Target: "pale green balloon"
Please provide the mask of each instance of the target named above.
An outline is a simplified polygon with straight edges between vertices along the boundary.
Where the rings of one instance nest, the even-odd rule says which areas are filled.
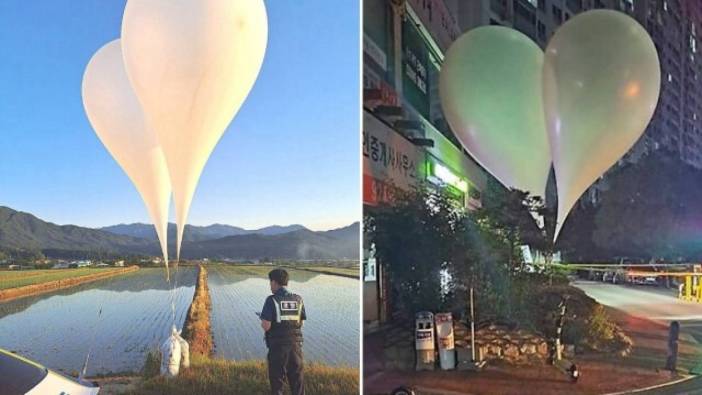
[[[544,107],[558,190],[558,218],[555,239],[570,210],[584,191],[631,148],[644,131],[652,116],[658,99],[660,86],[660,68],[656,49],[648,34],[640,24],[624,13],[608,10],[594,10],[577,15],[559,28],[551,39],[546,49],[543,72],[544,84]]]
[[[456,136],[473,157],[487,170],[506,186],[526,191],[543,197],[551,163],[550,153],[545,128],[542,95],[542,80],[543,52],[531,39],[516,30],[499,26],[484,26],[469,31],[458,38],[447,51],[440,75],[440,95],[442,107],[447,120]]]

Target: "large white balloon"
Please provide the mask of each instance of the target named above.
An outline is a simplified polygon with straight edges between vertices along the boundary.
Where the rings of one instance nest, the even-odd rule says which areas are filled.
[[[631,148],[644,131],[655,110],[660,88],[660,68],[656,49],[646,30],[633,19],[621,12],[606,10],[594,10],[577,15],[559,28],[551,39],[545,53],[544,70],[544,105],[558,191],[557,237],[568,213],[584,191]]]
[[[168,263],[167,236],[168,214],[171,189],[165,158],[154,132],[147,126],[142,109],[133,91],[125,71],[120,40],[114,40],[98,50],[87,65],[82,81],[82,95],[84,107],[89,120],[100,140],[131,180],[142,197],[159,239],[164,260]]]
[[[179,257],[183,232],[193,195],[202,171],[214,147],[244,101],[257,78],[264,56],[267,40],[267,18],[264,2],[260,0],[129,0],[125,9],[122,26],[122,37],[126,69],[135,91],[143,107],[150,125],[155,130],[165,154],[173,190],[177,226],[177,256]]]
[[[542,80],[543,52],[530,38],[513,29],[497,26],[485,26],[468,31],[456,40],[448,50],[441,71],[439,88],[442,107],[447,120],[458,139],[477,161],[507,187],[521,189],[537,196],[544,196],[551,160],[546,133],[542,100]]]

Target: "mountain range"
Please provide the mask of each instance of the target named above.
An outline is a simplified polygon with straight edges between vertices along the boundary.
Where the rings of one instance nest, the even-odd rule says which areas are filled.
[[[234,226],[222,224],[214,224],[207,226],[197,226],[186,224],[184,232],[184,237],[183,241],[188,242],[215,239],[230,236],[236,236],[249,234],[276,235],[304,229],[308,229],[303,226],[296,224],[285,226],[274,225],[258,229],[250,230]],[[104,227],[99,229],[115,234],[143,238],[151,240],[156,240],[157,236],[153,225],[141,223],[133,223],[131,224],[121,224]],[[173,223],[168,223],[169,244],[175,242],[176,236],[176,225]]]
[[[359,223],[355,222],[347,227],[326,231],[312,231],[301,225],[273,226],[253,230],[249,230],[234,226],[218,224],[207,226],[194,226],[186,225],[181,257],[188,259],[210,258],[215,259],[359,259]],[[0,206],[0,250],[11,251],[39,251],[49,257],[83,257],[87,255],[160,255],[153,226],[141,223],[116,225],[97,229],[68,225],[59,225],[44,221],[31,214]],[[169,224],[169,254],[174,254],[175,224]]]

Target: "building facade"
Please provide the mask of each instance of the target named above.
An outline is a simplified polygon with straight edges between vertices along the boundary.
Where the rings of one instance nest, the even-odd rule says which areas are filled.
[[[658,149],[665,149],[689,164],[702,169],[702,82],[702,69],[697,36],[702,26],[702,3],[698,1],[680,0],[646,0],[636,2],[631,13],[648,31],[658,51],[661,67],[661,90],[658,106],[644,137],[639,143],[638,151],[643,152]]]
[[[393,188],[406,190],[423,185],[448,189],[467,210],[481,205],[481,192],[486,186],[488,175],[464,150],[447,125],[440,107],[438,88],[438,77],[444,53],[461,32],[452,12],[443,1],[411,0],[365,0],[364,4],[363,69],[364,98],[363,131],[363,200],[365,212],[373,212],[379,205],[391,204]],[[374,256],[374,247],[365,239],[364,244],[364,321],[368,328],[391,319],[393,311],[390,288],[391,280]]]

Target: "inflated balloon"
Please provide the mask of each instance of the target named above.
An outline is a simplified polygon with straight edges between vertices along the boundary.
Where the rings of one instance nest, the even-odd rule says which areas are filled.
[[[166,265],[168,261],[167,240],[168,213],[171,189],[165,158],[154,132],[147,126],[142,109],[133,91],[125,71],[120,40],[114,40],[98,50],[87,65],[82,81],[82,95],[84,107],[89,120],[99,138],[106,148],[132,181],[144,201],[151,220],[154,224]]]
[[[122,26],[122,38],[126,70],[151,126],[155,130],[166,157],[173,191],[177,226],[177,254],[179,258],[183,232],[193,195],[202,171],[213,149],[247,96],[256,79],[263,61],[267,39],[267,18],[264,2],[260,0],[129,0],[125,9]]]
[[[543,52],[530,38],[513,29],[497,26],[486,26],[471,30],[457,39],[448,50],[441,70],[439,91],[443,112],[454,133],[470,154],[487,170],[506,186],[526,191],[537,196],[544,196],[551,161],[542,105],[542,80]]]
[[[551,39],[545,52],[544,71],[544,104],[548,131],[558,190],[558,221],[555,236],[556,238],[569,211],[584,191],[631,148],[644,131],[654,112],[659,95],[660,81],[660,68],[656,49],[647,32],[635,20],[620,12],[607,10],[596,10],[579,14],[560,27]]]

